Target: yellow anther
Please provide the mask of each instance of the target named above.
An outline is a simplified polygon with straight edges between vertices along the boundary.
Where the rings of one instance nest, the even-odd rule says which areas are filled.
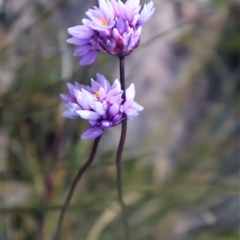
[[[100,91],[99,90],[92,95],[96,97],[96,98],[100,98]]]
[[[104,26],[108,25],[108,23],[106,19],[105,18],[101,19],[101,21],[102,25],[106,25]]]

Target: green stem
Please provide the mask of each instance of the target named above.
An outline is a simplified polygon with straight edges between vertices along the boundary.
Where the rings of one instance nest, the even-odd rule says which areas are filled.
[[[95,156],[99,141],[101,137],[100,135],[98,138],[96,138],[93,144],[93,145],[90,156],[89,157],[85,164],[81,167],[76,176],[72,184],[69,192],[62,208],[61,213],[59,218],[58,223],[56,234],[54,240],[60,240],[61,238],[61,228],[64,217],[66,213],[66,211],[69,205],[74,192],[76,186],[78,182],[87,168],[89,167],[93,160]]]

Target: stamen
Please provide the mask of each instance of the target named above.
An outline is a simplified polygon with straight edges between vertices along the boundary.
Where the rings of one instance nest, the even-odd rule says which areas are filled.
[[[101,19],[101,21],[102,25],[106,25],[104,26],[108,25],[108,23],[106,19],[107,18],[105,18]]]
[[[97,91],[92,95],[95,96],[96,98],[100,98],[100,91],[99,90]]]

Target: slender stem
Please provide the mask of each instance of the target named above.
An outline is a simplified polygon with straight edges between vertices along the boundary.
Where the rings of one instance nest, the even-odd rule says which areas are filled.
[[[89,167],[93,160],[95,156],[99,141],[101,137],[100,135],[98,138],[96,138],[93,144],[92,149],[90,155],[88,159],[85,163],[80,169],[77,174],[72,184],[69,192],[62,208],[61,213],[59,218],[58,223],[56,234],[54,240],[60,240],[61,238],[61,226],[67,209],[69,205],[74,192],[76,186],[78,182],[87,168]]]
[[[121,206],[122,212],[122,216],[125,232],[125,234],[126,240],[130,240],[130,228],[127,219],[126,212],[126,208],[123,200],[122,191],[122,178],[121,161],[121,157],[123,149],[126,134],[127,126],[127,120],[125,117],[122,122],[122,127],[121,136],[120,140],[116,157],[116,161],[117,179],[117,183],[118,199]]]
[[[121,159],[127,130],[127,119],[125,114],[124,113],[124,118],[122,122],[122,124],[121,135],[117,152],[116,157],[116,161],[117,179],[117,183],[118,199],[121,206],[122,212],[122,216],[125,232],[125,236],[126,240],[130,240],[130,230],[126,214],[126,208],[123,200],[122,191],[122,178],[121,163]],[[124,60],[124,56],[120,56],[119,59],[120,78],[121,88],[123,92],[123,102],[127,101],[126,100],[125,85],[125,71]]]
[[[125,58],[124,56],[120,56],[119,59],[119,63],[120,77],[121,89],[123,92],[123,104],[126,100],[125,84]]]

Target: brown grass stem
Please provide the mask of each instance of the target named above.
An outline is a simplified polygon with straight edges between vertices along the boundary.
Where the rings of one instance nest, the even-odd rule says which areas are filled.
[[[72,184],[69,192],[62,208],[61,213],[59,218],[58,223],[56,234],[54,240],[60,240],[61,238],[61,228],[64,217],[66,213],[66,211],[69,205],[74,192],[76,186],[78,182],[87,168],[89,167],[94,159],[101,136],[97,137],[99,138],[96,138],[93,144],[92,149],[90,155],[88,159],[85,163],[80,169],[77,174]]]

